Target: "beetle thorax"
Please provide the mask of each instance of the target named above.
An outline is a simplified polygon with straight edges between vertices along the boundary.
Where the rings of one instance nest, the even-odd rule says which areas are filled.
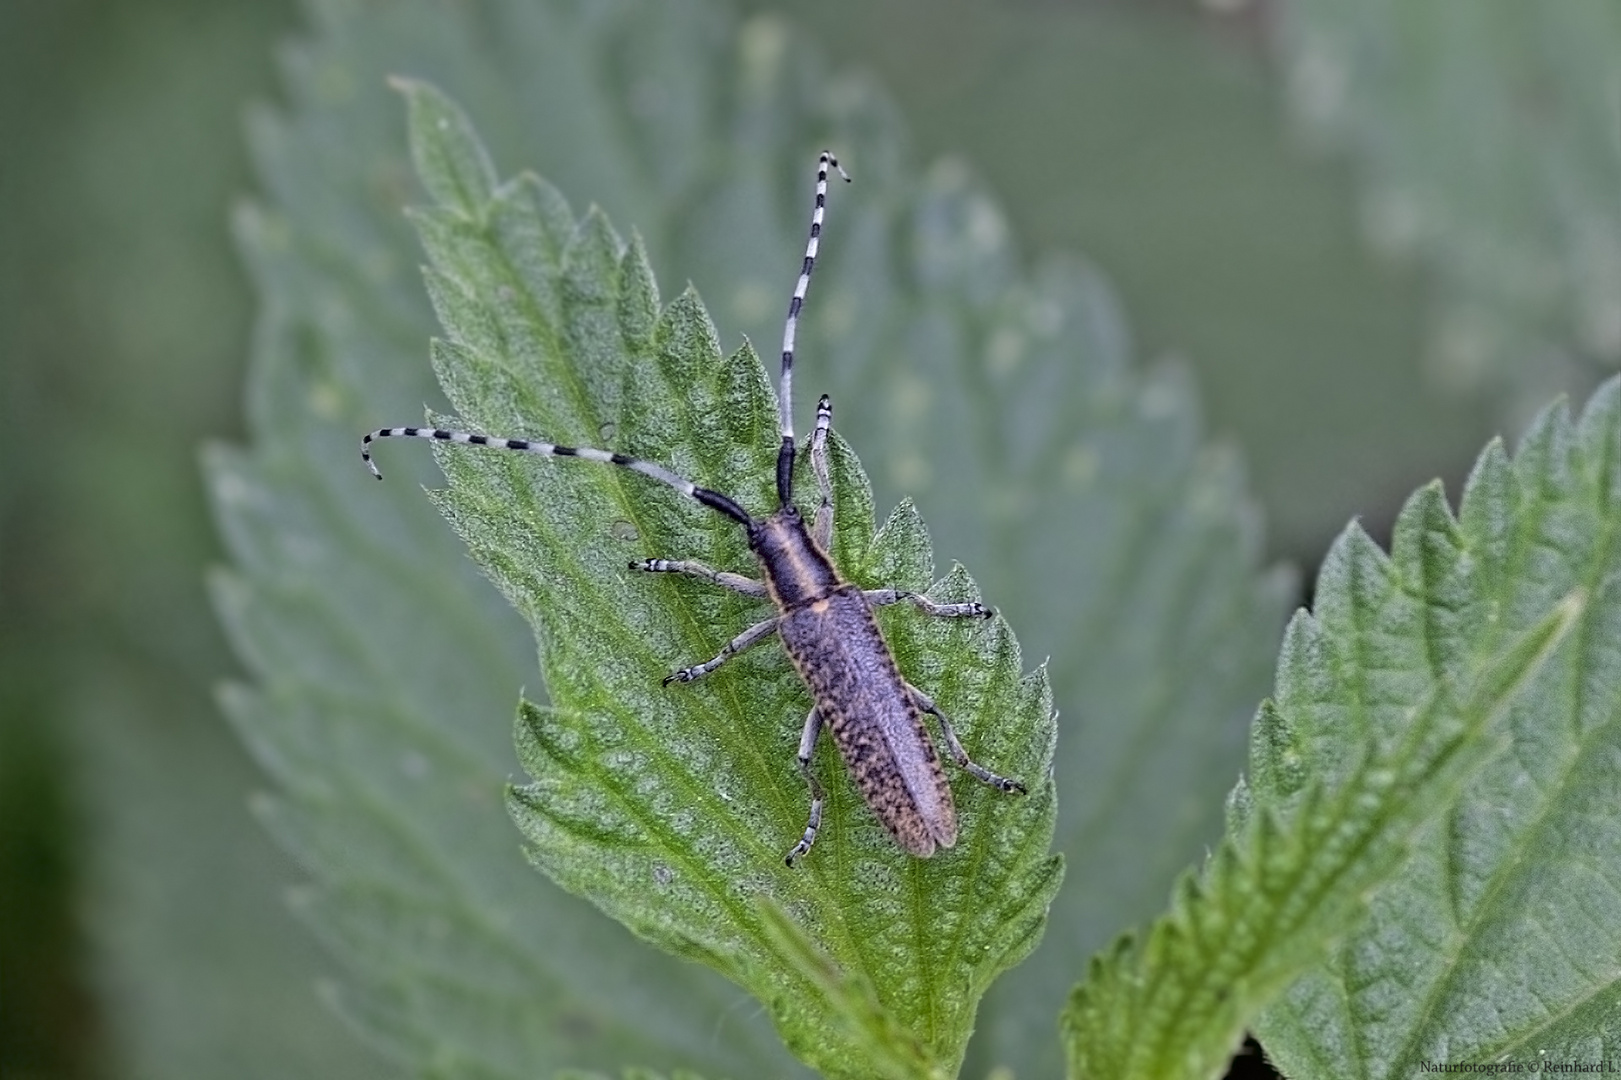
[[[749,527],[748,542],[760,563],[769,593],[779,608],[788,611],[823,598],[843,584],[826,553],[819,548],[807,529],[796,507],[788,505]]]

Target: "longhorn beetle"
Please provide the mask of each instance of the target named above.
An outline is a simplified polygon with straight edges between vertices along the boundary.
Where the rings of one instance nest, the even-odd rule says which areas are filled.
[[[872,608],[905,601],[929,616],[991,618],[995,612],[979,603],[937,603],[923,595],[899,589],[864,590],[841,579],[829,556],[834,510],[826,446],[833,413],[829,396],[820,397],[809,455],[821,498],[809,530],[791,499],[796,450],[792,414],[791,380],[796,329],[816,259],[824,217],[829,166],[849,180],[833,155],[824,151],[819,160],[809,240],[789,306],[783,337],[779,399],[781,438],[776,467],[777,510],[757,520],[726,495],[697,486],[660,465],[604,450],[430,428],[385,428],[363,435],[361,456],[378,479],[369,444],[385,437],[413,437],[614,464],[664,483],[743,526],[764,580],[758,581],[693,561],[656,558],[629,563],[630,570],[688,575],[774,604],[777,613],[739,633],[715,657],[667,676],[663,684],[691,682],[715,670],[729,658],[776,633],[815,702],[804,723],[798,750],[798,766],[810,790],[811,806],[804,833],[784,859],[789,866],[810,850],[820,826],[825,793],[809,767],[819,734],[826,724],[865,801],[902,849],[922,858],[955,844],[957,824],[951,791],[921,714],[935,717],[953,760],[975,778],[1005,793],[1026,793],[1024,784],[989,771],[969,759],[944,712],[900,674]]]

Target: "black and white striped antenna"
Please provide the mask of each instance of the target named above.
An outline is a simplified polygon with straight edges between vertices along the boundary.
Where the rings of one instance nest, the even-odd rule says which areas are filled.
[[[565,446],[537,440],[508,438],[428,427],[395,427],[377,429],[362,436],[361,456],[375,477],[383,479],[371,455],[371,443],[384,438],[417,438],[488,447],[551,457],[572,457],[616,465],[659,481],[742,524],[750,525],[755,520],[730,497],[698,486],[658,464],[595,448]],[[797,326],[818,251],[825,210],[829,168],[836,169],[847,182],[850,178],[830,152],[822,152],[819,161],[810,233],[799,277],[791,298],[784,330],[779,398],[782,439],[777,466],[777,486],[780,506],[787,506],[791,499],[795,453],[791,389],[792,367]]]
[[[795,441],[792,408],[792,369],[797,327],[818,252],[825,211],[829,167],[835,168],[847,183],[851,179],[831,153],[824,151],[819,160],[810,232],[800,274],[790,301],[783,334],[779,402],[782,440],[776,470],[777,487],[780,507],[789,505],[792,494],[792,475],[795,456]]]

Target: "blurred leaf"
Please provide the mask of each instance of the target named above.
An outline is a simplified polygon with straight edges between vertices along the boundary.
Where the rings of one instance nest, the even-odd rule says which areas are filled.
[[[0,970],[6,971],[6,1007],[0,1014],[0,1075],[68,1077],[85,1076],[89,1057],[85,1041],[64,1038],[85,1011],[80,943],[72,915],[73,884],[81,870],[75,857],[82,822],[74,820],[63,780],[68,756],[60,744],[61,735],[36,721],[46,711],[41,651],[6,633],[0,666]]]
[[[697,282],[718,325],[774,342],[803,236],[805,165],[823,145],[835,145],[859,182],[833,220],[801,338],[803,392],[832,391],[841,432],[866,454],[879,504],[916,492],[943,555],[974,564],[988,598],[1050,664],[1064,725],[1054,769],[1063,790],[1055,840],[1076,869],[1053,909],[1060,932],[985,999],[969,1071],[1004,1062],[1031,1076],[1058,1067],[1051,1020],[1083,959],[1121,926],[1142,919],[1217,828],[1213,812],[1241,762],[1242,722],[1261,693],[1286,579],[1257,575],[1258,527],[1231,454],[1203,450],[1191,394],[1175,370],[1140,378],[1108,290],[1086,266],[1057,260],[1024,275],[1000,214],[955,163],[918,173],[885,100],[860,78],[831,73],[776,20],[735,23],[704,3],[435,5],[319,3],[317,36],[286,53],[291,113],[257,113],[252,138],[271,207],[244,209],[238,228],[264,304],[249,392],[253,454],[216,453],[212,487],[236,568],[219,590],[259,690],[235,698],[239,726],[283,791],[266,811],[315,876],[310,915],[352,972],[343,1002],[374,1038],[409,1060],[470,1055],[526,1074],[554,1059],[605,1067],[616,1016],[632,1016],[643,1046],[683,1045],[675,1058],[716,1073],[760,1075],[773,1038],[721,983],[634,949],[621,932],[519,867],[494,795],[514,766],[507,735],[514,693],[536,680],[522,625],[463,559],[453,538],[403,476],[428,477],[422,455],[392,465],[391,484],[375,485],[352,459],[359,431],[416,417],[436,395],[420,356],[434,325],[411,267],[419,256],[399,214],[410,180],[385,74],[431,77],[476,115],[495,162],[532,166],[638,231],[662,280]],[[496,1007],[470,1015],[441,999],[436,967],[401,973],[396,953],[435,941],[425,960],[513,951],[536,959]],[[467,942],[435,905],[452,879],[495,939]],[[442,868],[390,878],[386,906],[365,881],[382,870],[422,863]],[[579,996],[557,1005],[557,979]]]
[[[1557,391],[1583,390],[1621,362],[1621,7],[1608,0],[1531,4],[1502,0],[1425,4],[1296,0],[1284,7],[1283,47],[1293,108],[1314,138],[1346,148],[1364,175],[1364,225],[1374,244],[1387,250],[1416,252],[1435,275],[1438,295],[1430,346],[1431,371],[1444,383],[1463,388],[1489,387],[1506,399],[1510,415],[1524,414]]]
[[[626,573],[631,558],[693,558],[717,568],[750,566],[744,531],[682,495],[612,468],[440,448],[450,488],[436,499],[480,565],[534,626],[553,709],[525,705],[518,723],[519,756],[536,782],[514,790],[509,804],[541,869],[666,950],[715,966],[766,1004],[787,1045],[826,1075],[953,1075],[986,986],[1033,947],[1061,874],[1048,850],[1053,820],[1051,697],[1042,671],[1021,678],[1018,647],[1006,625],[928,620],[899,608],[885,613],[900,670],[927,684],[975,757],[1001,772],[1030,778],[1031,796],[1010,799],[960,773],[955,779],[963,830],[950,856],[912,859],[892,843],[824,746],[817,768],[830,795],[819,846],[794,870],[781,860],[801,831],[809,797],[793,761],[809,698],[780,649],[759,648],[693,686],[661,687],[671,668],[714,656],[735,633],[769,613],[769,606],[687,582]],[[413,156],[437,205],[414,212],[430,259],[428,284],[448,340],[435,345],[440,378],[459,416],[440,425],[586,445],[611,430],[614,446],[758,508],[772,506],[778,428],[769,380],[750,347],[723,361],[709,317],[690,291],[662,309],[642,251],[620,240],[600,212],[577,221],[554,189],[530,176],[497,185],[482,147],[461,112],[426,85],[407,83]],[[931,587],[933,559],[922,524],[904,502],[875,537],[871,492],[852,454],[836,452],[837,559],[849,579],[868,588],[906,588],[957,603],[978,598],[961,570]],[[848,1023],[850,998],[804,970],[806,948],[867,986],[896,1024]],[[763,919],[760,896],[792,914]],[[815,490],[804,459],[800,491]]]
[[[1621,500],[1615,463],[1621,458],[1621,382],[1610,380],[1574,423],[1563,406],[1546,411],[1529,430],[1512,462],[1495,443],[1482,455],[1465,491],[1457,521],[1409,512],[1388,565],[1354,541],[1341,546],[1325,569],[1317,604],[1327,648],[1314,658],[1317,668],[1280,669],[1278,709],[1286,719],[1259,736],[1251,764],[1255,806],[1284,807],[1297,800],[1298,776],[1320,762],[1349,761],[1357,745],[1396,729],[1426,688],[1496,651],[1563,595],[1585,592],[1588,606],[1568,638],[1515,702],[1493,739],[1508,746],[1471,779],[1457,804],[1420,833],[1401,876],[1374,898],[1368,922],[1262,1017],[1257,1029],[1269,1056],[1292,1077],[1408,1077],[1425,1062],[1610,1061],[1621,1034],[1621,982],[1613,959],[1621,953],[1621,812],[1615,797],[1621,774]]]
[[[321,1075],[373,1080],[392,1071],[311,993],[330,960],[287,909],[283,890],[295,869],[248,813],[246,794],[264,781],[234,735],[222,726],[210,686],[235,668],[208,603],[200,569],[220,551],[195,466],[198,439],[234,428],[252,298],[227,234],[222,208],[249,181],[240,102],[274,82],[267,43],[296,22],[292,2],[217,5],[189,0],[68,0],[0,5],[0,320],[0,422],[9,436],[0,497],[0,729],[25,728],[63,752],[58,762],[0,747],[0,795],[7,828],[56,830],[49,859],[15,877],[0,870],[4,927],[32,950],[0,957],[0,1076],[267,1079]],[[66,867],[73,872],[44,925],[72,928],[66,942],[17,909]],[[51,790],[67,807],[67,830],[57,830]],[[21,789],[10,785],[30,764],[40,771]],[[24,1057],[48,1039],[55,1056]]]
[[[1621,454],[1621,381],[1612,381],[1577,426],[1555,409],[1536,424],[1513,463],[1495,442],[1481,455],[1455,519],[1435,483],[1408,501],[1388,558],[1353,524],[1322,568],[1313,614],[1294,619],[1279,662],[1277,698],[1262,705],[1252,738],[1251,779],[1232,794],[1229,835],[1200,876],[1183,879],[1168,913],[1141,940],[1122,939],[1076,990],[1064,1020],[1073,1076],[1220,1077],[1246,1026],[1292,982],[1295,988],[1258,1026],[1269,1056],[1293,1077],[1408,1076],[1438,1061],[1596,1060],[1615,1029],[1613,964],[1537,965],[1541,956],[1577,957],[1598,941],[1621,939],[1621,899],[1614,875],[1618,812],[1587,785],[1612,789],[1621,662],[1614,645],[1621,607],[1614,463]],[[1371,918],[1323,969],[1327,948],[1350,932],[1379,888]],[[1578,894],[1532,887],[1580,880]],[[1504,970],[1530,983],[1507,995]]]

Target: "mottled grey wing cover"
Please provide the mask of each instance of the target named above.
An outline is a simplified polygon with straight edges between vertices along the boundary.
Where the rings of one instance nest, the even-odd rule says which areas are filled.
[[[923,858],[956,842],[956,818],[950,789],[938,754],[866,600],[857,586],[843,585],[830,595],[785,614],[778,629],[784,648],[804,680],[866,802],[904,850]]]

